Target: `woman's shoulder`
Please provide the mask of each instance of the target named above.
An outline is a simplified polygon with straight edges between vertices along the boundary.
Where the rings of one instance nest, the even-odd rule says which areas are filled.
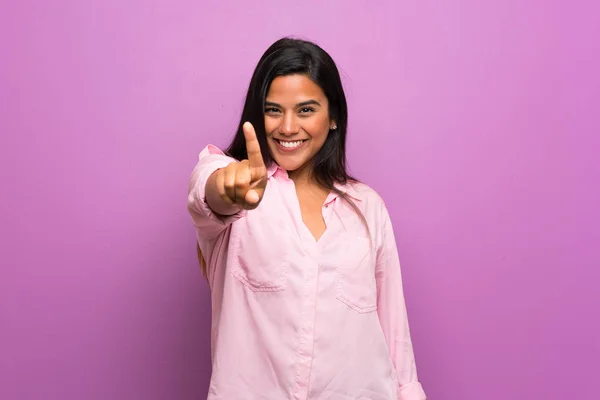
[[[349,181],[347,185],[348,189],[347,194],[354,202],[373,231],[377,231],[389,221],[389,213],[384,200],[380,193],[366,183],[355,181]]]
[[[349,181],[347,185],[349,187],[348,194],[363,202],[380,205],[384,205],[384,201],[380,194],[376,190],[370,186],[363,182],[357,181]]]

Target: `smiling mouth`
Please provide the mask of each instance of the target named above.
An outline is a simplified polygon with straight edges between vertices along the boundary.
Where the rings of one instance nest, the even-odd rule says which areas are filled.
[[[286,141],[278,139],[274,139],[280,146],[286,149],[290,149],[291,150],[300,147],[303,143],[307,141],[308,139],[303,140],[291,141]]]

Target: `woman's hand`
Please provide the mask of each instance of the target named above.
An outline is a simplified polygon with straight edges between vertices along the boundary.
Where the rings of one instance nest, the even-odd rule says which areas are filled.
[[[207,187],[207,201],[212,210],[223,215],[232,215],[240,209],[251,210],[258,206],[263,197],[267,181],[267,170],[263,160],[259,143],[254,129],[251,123],[247,122],[243,126],[243,131],[245,136],[248,159],[231,163],[226,167],[215,171],[209,179]]]

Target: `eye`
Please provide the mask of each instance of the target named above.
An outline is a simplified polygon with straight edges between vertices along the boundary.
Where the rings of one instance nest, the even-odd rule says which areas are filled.
[[[307,114],[307,113],[311,113],[315,111],[314,108],[310,107],[304,107],[300,109],[300,113]]]
[[[266,107],[265,109],[265,113],[268,114],[272,114],[279,113],[279,109],[275,107]]]

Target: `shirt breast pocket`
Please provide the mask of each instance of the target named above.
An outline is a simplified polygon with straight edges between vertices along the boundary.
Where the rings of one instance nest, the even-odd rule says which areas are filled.
[[[285,290],[287,279],[287,272],[290,266],[289,253],[289,234],[285,229],[285,225],[275,218],[267,216],[252,218],[249,214],[245,220],[240,220],[243,224],[233,244],[232,255],[230,259],[233,275],[250,290],[260,292],[273,292]]]
[[[359,313],[368,313],[377,310],[377,289],[375,275],[375,252],[371,240],[367,237],[349,236],[345,242],[345,246],[338,261],[336,272],[336,298],[341,301]]]

